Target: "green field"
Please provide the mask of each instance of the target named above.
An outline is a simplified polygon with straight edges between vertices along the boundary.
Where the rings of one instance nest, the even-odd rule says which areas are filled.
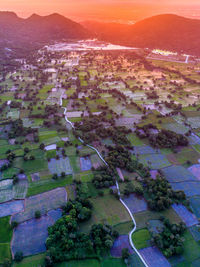
[[[36,182],[31,183],[28,188],[27,197],[49,191],[50,190],[54,189],[58,187],[64,187],[68,184],[71,184],[72,182],[72,177],[73,176],[69,175],[65,177],[67,178],[60,178],[57,180],[43,180]]]
[[[132,240],[135,246],[138,250],[149,246],[148,242],[150,239],[151,238],[148,229],[142,229],[137,231],[132,234]]]

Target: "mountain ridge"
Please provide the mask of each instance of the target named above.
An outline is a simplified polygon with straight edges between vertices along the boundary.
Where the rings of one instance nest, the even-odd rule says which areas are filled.
[[[98,38],[100,39],[118,44],[137,47],[147,48],[157,48],[179,52],[189,53],[191,54],[200,55],[200,20],[187,18],[172,14],[163,14],[144,19],[131,25],[129,24],[105,23],[95,22],[90,21],[80,23],[89,30],[95,32]]]

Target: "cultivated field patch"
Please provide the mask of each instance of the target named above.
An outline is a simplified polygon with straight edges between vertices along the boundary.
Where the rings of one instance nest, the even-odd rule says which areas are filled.
[[[96,169],[100,167],[101,166],[103,166],[103,162],[102,161],[97,154],[94,154],[90,156],[91,162],[92,162],[92,166]]]
[[[58,174],[56,175],[60,176],[62,172],[65,172],[65,174],[72,174],[72,170],[69,159],[67,156],[66,158],[54,159],[54,158],[49,161],[48,163],[49,171],[53,174]]]
[[[122,249],[124,248],[128,248],[129,253],[132,254],[133,252],[133,250],[131,246],[130,247],[129,239],[128,235],[121,235],[115,240],[110,252],[113,257],[121,257],[122,253]]]
[[[130,194],[129,197],[124,198],[123,200],[133,214],[139,212],[147,210],[147,204],[143,197],[139,197],[134,194]]]
[[[193,225],[192,227],[188,228],[193,237],[195,241],[199,242],[200,240],[200,226],[198,225]]]
[[[198,180],[192,173],[182,166],[174,166],[176,165],[172,166],[162,169],[162,171],[167,180],[171,183],[187,181],[198,181]]]
[[[146,154],[148,155],[143,155],[139,156],[139,161],[145,165],[146,166],[150,167],[152,169],[160,169],[170,166],[171,164],[168,160],[165,155],[161,154]]]
[[[199,180],[198,182],[193,181],[189,182],[188,181],[186,182],[181,182],[175,183],[171,183],[172,188],[176,191],[180,191],[180,190],[184,191],[187,197],[191,197],[194,196],[199,195],[200,189],[200,184]]]
[[[188,132],[189,128],[183,125],[176,123],[167,123],[169,124],[164,124],[163,127],[164,128],[171,131],[175,132],[179,134],[184,134]]]
[[[80,163],[81,169],[82,171],[86,171],[91,170],[92,166],[92,164],[90,158],[91,157],[80,157]]]
[[[134,150],[135,154],[143,155],[145,154],[149,154],[160,153],[160,150],[158,149],[154,149],[150,146],[138,146],[134,147]]]
[[[163,230],[164,226],[162,222],[163,221],[157,220],[149,220],[147,224],[148,228],[148,229],[151,233],[156,234],[161,233]]]
[[[183,221],[186,225],[188,227],[190,227],[194,225],[198,224],[198,220],[194,214],[189,211],[186,207],[180,204],[173,204],[172,207],[179,216]]]
[[[193,165],[187,169],[192,173],[192,174],[200,180],[200,164],[196,164],[194,165]]]
[[[0,204],[0,217],[3,217],[15,214],[23,211],[24,209],[24,201],[22,200],[14,200],[16,201],[12,201]]]
[[[199,220],[200,218],[200,196],[194,196],[189,199],[190,205],[191,208],[193,212]]]
[[[30,197],[25,200],[25,209],[24,211],[19,213],[12,216],[12,221],[16,221],[20,223],[32,219],[35,215],[35,211],[40,211],[43,216],[45,214],[50,210],[59,208],[66,203],[67,196],[65,188],[58,188],[51,191],[46,192],[41,194]]]
[[[46,249],[45,242],[48,236],[48,227],[54,224],[56,220],[60,218],[62,214],[61,214],[60,210],[59,212],[55,211],[51,211],[46,214],[48,215],[43,216],[39,219],[32,219],[28,221],[22,223],[18,225],[18,227],[14,230],[13,239],[11,243],[11,249],[13,254],[14,254],[18,251],[22,251],[24,256],[34,255],[46,251]]]
[[[149,247],[142,249],[139,251],[141,255],[142,256],[149,267],[171,267],[171,265],[168,261],[160,251],[158,248],[154,247]]]

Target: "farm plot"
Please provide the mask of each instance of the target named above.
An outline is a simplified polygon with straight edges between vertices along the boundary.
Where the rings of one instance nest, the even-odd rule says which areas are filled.
[[[193,165],[189,168],[188,169],[192,174],[200,180],[200,164],[196,164],[194,165]]]
[[[182,166],[172,166],[162,169],[162,171],[167,180],[171,183],[179,182],[190,181],[198,181],[198,179],[190,172],[187,169]]]
[[[48,161],[48,165],[50,173],[54,174],[56,173],[59,177],[63,171],[64,172],[66,173],[64,174],[72,174],[72,170],[69,159],[68,157],[64,158],[60,158],[59,160],[55,159],[51,159],[49,163]]]
[[[13,215],[11,220],[14,221],[21,223],[28,220],[32,219],[35,215],[35,211],[39,210],[43,216],[45,214],[50,210],[59,208],[66,203],[66,200],[67,196],[65,188],[58,188],[51,191],[46,192],[41,194],[30,197],[25,200],[25,209],[24,211],[17,214]]]
[[[130,194],[129,197],[124,198],[123,200],[133,214],[139,212],[147,210],[147,204],[143,197],[138,197],[134,194]]]
[[[193,225],[192,227],[188,228],[193,237],[195,241],[199,242],[200,240],[200,229],[199,225]]]
[[[115,240],[110,252],[113,257],[121,257],[122,253],[122,249],[124,248],[128,248],[129,253],[132,254],[133,252],[133,250],[131,246],[130,247],[129,239],[128,235],[121,235]]]
[[[188,181],[186,182],[181,182],[175,183],[171,183],[171,185],[173,189],[174,190],[176,191],[183,190],[188,198],[189,197],[195,196],[200,194],[200,184],[199,180],[198,182],[193,181],[189,182]]]
[[[173,204],[172,207],[179,216],[183,221],[186,225],[188,227],[190,227],[194,225],[198,224],[198,220],[194,214],[189,211],[186,207],[180,204]]]
[[[90,158],[91,157],[80,157],[80,163],[81,169],[82,171],[86,171],[91,170],[92,166],[92,164]]]
[[[131,133],[127,135],[128,140],[131,142],[131,145],[136,146],[143,146],[143,143],[140,138],[135,135],[136,134]]]
[[[13,195],[14,199],[24,199],[26,197],[28,186],[28,181],[26,180],[20,180],[17,184],[13,186]]]
[[[134,147],[134,150],[135,154],[143,155],[145,154],[149,154],[160,153],[160,150],[158,149],[154,149],[150,146],[138,146]]]
[[[141,255],[142,256],[149,267],[171,267],[171,265],[168,261],[160,251],[158,248],[154,247],[148,247],[140,250],[139,251]]]
[[[0,181],[0,192],[1,190],[12,189],[13,182],[12,179],[6,179],[8,180],[4,180]]]
[[[152,169],[160,169],[170,166],[171,164],[168,160],[165,155],[161,154],[149,154],[147,155],[143,155],[139,156],[139,161],[145,165],[151,168]]]
[[[176,158],[179,163],[179,164],[183,164],[187,163],[188,159],[192,164],[197,164],[198,162],[199,157],[199,153],[195,151],[192,147],[186,147],[182,149],[181,150],[181,151],[177,153],[176,154]]]
[[[196,145],[200,144],[200,137],[196,135],[193,133],[188,137],[188,139],[190,144],[192,145]]]
[[[81,231],[85,232],[89,231],[91,226],[96,223],[107,223],[111,225],[117,225],[115,224],[126,222],[130,220],[130,216],[126,210],[123,206],[119,201],[115,199],[115,197],[109,194],[108,195],[104,195],[104,198],[100,197],[92,198],[91,201],[93,205],[93,211],[91,219],[87,222],[81,224]],[[90,184],[89,182],[88,185]]]
[[[1,181],[0,194],[0,203],[6,202],[13,199],[13,191],[12,180],[3,180],[5,181]]]
[[[200,218],[200,196],[194,196],[189,199],[190,205],[191,208],[193,212],[199,220]]]
[[[18,227],[14,230],[13,239],[11,243],[11,246],[12,254],[14,254],[18,251],[22,251],[24,256],[34,255],[46,251],[46,249],[45,242],[48,236],[48,227],[54,224],[56,220],[60,218],[61,216],[61,212],[57,213],[56,210],[54,215],[52,210],[51,213],[47,213],[47,215],[43,216],[39,219],[32,219],[28,221],[22,223],[18,225]]]
[[[148,228],[148,229],[151,233],[156,234],[161,233],[163,230],[164,226],[162,222],[163,221],[157,220],[149,220],[147,224]]]
[[[123,117],[116,120],[116,126],[126,126],[128,128],[133,128],[135,122],[137,125],[141,119],[142,115],[136,114],[132,115],[134,114],[127,114],[132,117]]]
[[[20,111],[16,109],[17,110],[12,109],[14,110],[10,110],[7,115],[7,118],[15,119],[15,120],[19,119],[20,113]]]
[[[192,128],[195,129],[200,128],[200,117],[199,116],[197,117],[190,117],[187,119],[187,123],[189,123]]]
[[[98,167],[103,166],[103,162],[102,161],[97,154],[94,154],[90,156],[91,161],[92,165],[95,169],[100,168]]]
[[[23,211],[24,209],[24,201],[22,200],[15,200],[17,201],[12,201],[0,204],[0,217],[3,217],[15,214]]]
[[[171,131],[176,132],[178,134],[184,134],[188,132],[189,128],[181,124],[175,123],[167,123],[169,124],[164,124],[163,127],[164,128]]]

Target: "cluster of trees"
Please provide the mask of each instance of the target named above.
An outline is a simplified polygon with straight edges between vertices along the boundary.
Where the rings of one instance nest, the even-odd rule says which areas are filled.
[[[152,241],[158,248],[160,248],[166,257],[170,257],[174,255],[178,255],[183,253],[184,247],[183,241],[184,243],[183,235],[186,229],[186,225],[182,222],[179,224],[171,224],[168,219],[163,219],[163,224],[164,226],[162,232],[157,234],[153,234]]]
[[[93,254],[93,248],[92,243],[88,235],[84,233],[78,232],[78,225],[77,220],[70,215],[67,215],[62,217],[52,226],[48,228],[48,237],[46,241],[47,255],[46,262],[46,266],[54,266],[54,262],[60,262],[65,261],[71,259],[80,259],[84,258],[89,254]]]
[[[126,149],[122,146],[118,145],[114,147],[110,146],[108,147],[109,151],[107,157],[106,156],[106,161],[111,168],[114,169],[116,167],[118,167],[124,169],[128,169],[131,162],[131,153]]]
[[[71,201],[71,200],[67,202],[66,206],[63,207],[63,210],[64,214],[68,214],[73,218],[80,222],[86,221],[90,219],[92,214],[92,205],[90,201],[86,199],[84,199],[77,201],[79,200]]]
[[[169,130],[165,129],[158,130],[157,126],[156,126],[151,123],[149,124],[147,124],[141,127],[137,127],[136,131],[135,132],[139,138],[148,138],[149,141],[152,146],[156,148],[175,148],[178,146],[187,146],[188,144],[188,139],[183,134],[179,134]],[[154,130],[156,130],[157,133],[156,134]]]
[[[156,91],[152,90],[153,91],[149,91],[145,92],[145,93],[147,97],[147,99],[159,99],[159,97]]]
[[[134,186],[132,182],[130,182],[130,181],[126,183],[125,187],[123,192],[124,196],[128,196],[132,193],[134,193],[140,196],[142,196],[144,192],[143,193],[143,189],[142,186]]]
[[[54,266],[55,262],[60,262],[72,259],[82,259],[93,256],[93,257],[100,256],[104,252],[109,250],[113,246],[114,239],[118,237],[118,232],[113,230],[111,226],[107,225],[97,224],[92,226],[90,232],[86,234],[79,231],[79,223],[89,220],[92,214],[92,204],[88,199],[88,195],[82,187],[82,182],[76,182],[76,191],[77,195],[75,201],[69,200],[66,205],[62,207],[63,211],[63,216],[52,226],[48,228],[48,237],[46,241],[47,255],[45,259],[45,266]]]
[[[11,129],[8,134],[9,139],[16,138],[16,137],[25,136],[29,134],[33,134],[35,137],[35,138],[37,137],[38,129],[27,128],[23,126],[23,121],[20,119],[14,121],[12,121],[11,128]]]
[[[168,130],[162,129],[158,134],[149,136],[149,140],[150,144],[154,147],[165,148],[175,148],[178,146],[187,146],[188,144],[188,140],[184,135],[175,133],[175,132]]]
[[[103,167],[99,167],[97,171],[94,172],[94,179],[93,177],[92,182],[96,188],[100,189],[101,188],[107,188],[114,185],[115,184],[115,180],[114,178],[115,172],[113,171],[109,168],[105,166],[101,166]]]
[[[187,204],[186,201],[186,197],[184,192],[182,191],[174,191],[171,187],[171,186],[165,178],[161,176],[157,176],[155,180],[149,177],[144,179],[143,181],[144,183],[145,197],[147,200],[148,205],[151,210],[160,211],[166,210],[167,209],[174,203],[182,203]]]
[[[66,205],[62,207],[63,211],[63,214],[68,214],[74,218],[79,222],[81,222],[89,220],[91,218],[93,205],[92,204],[89,200],[88,198],[89,196],[87,188],[86,189],[87,186],[80,181],[76,181],[76,198],[74,201],[70,200],[68,201]]]

